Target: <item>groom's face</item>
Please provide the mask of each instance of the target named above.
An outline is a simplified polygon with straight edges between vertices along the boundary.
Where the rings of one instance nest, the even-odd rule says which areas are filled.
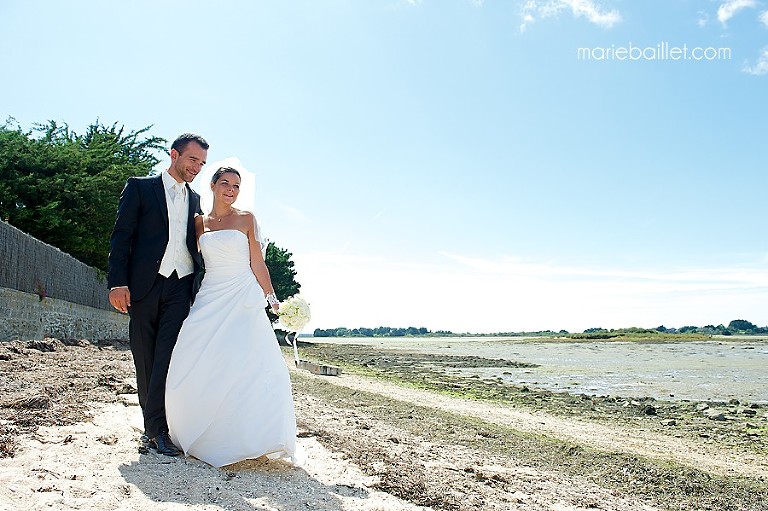
[[[171,151],[171,158],[172,162],[168,172],[178,181],[192,182],[206,162],[208,151],[195,142],[190,142],[179,152],[173,149]]]

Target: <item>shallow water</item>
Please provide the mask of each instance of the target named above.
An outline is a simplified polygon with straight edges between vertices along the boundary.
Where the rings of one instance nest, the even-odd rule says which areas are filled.
[[[768,339],[735,339],[721,338],[709,341],[681,342],[544,342],[528,339],[486,338],[318,338],[314,342],[359,344],[433,354],[495,358],[539,364],[537,368],[468,368],[455,370],[459,374],[472,375],[556,391],[602,395],[646,397],[677,400],[711,400],[726,401],[733,399],[749,402],[768,403]]]

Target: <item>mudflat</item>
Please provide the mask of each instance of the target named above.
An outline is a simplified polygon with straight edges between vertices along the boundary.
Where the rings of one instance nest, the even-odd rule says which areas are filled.
[[[319,376],[291,368],[300,444],[308,459],[301,467],[259,459],[216,469],[192,458],[168,458],[143,448],[130,349],[121,341],[45,341],[17,341],[0,345],[0,509],[173,509],[342,510],[434,509],[439,510],[579,510],[584,509],[645,510],[661,509],[768,510],[768,411],[764,405],[736,402],[671,402],[628,397],[557,393],[454,375],[447,368],[463,364],[514,363],[469,357],[435,357],[356,346],[302,343],[302,358],[343,367],[341,376]]]

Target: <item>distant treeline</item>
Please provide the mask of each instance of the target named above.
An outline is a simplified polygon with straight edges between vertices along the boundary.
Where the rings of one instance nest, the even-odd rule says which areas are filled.
[[[315,329],[313,336],[316,337],[401,337],[406,336],[461,337],[483,337],[488,336],[511,337],[520,337],[524,336],[529,337],[537,336],[544,337],[554,337],[571,335],[567,331],[563,330],[557,332],[549,330],[528,332],[502,332],[487,334],[489,333],[457,333],[446,330],[431,331],[423,327],[418,328],[414,327],[401,328],[387,327],[365,328],[363,327],[351,329],[343,327],[328,329]]]
[[[437,336],[452,335],[451,332],[443,331],[431,332],[426,328],[421,327],[419,328],[414,327],[400,328],[387,327],[365,328],[357,328],[351,329],[343,327],[328,329],[324,330],[319,328],[314,330],[313,337],[392,337],[415,336],[428,336],[432,335]]]
[[[590,328],[581,333],[568,334],[569,337],[579,339],[606,339],[621,336],[638,336],[643,335],[654,336],[668,334],[691,334],[704,336],[721,335],[727,336],[732,335],[761,335],[768,334],[768,327],[759,327],[748,321],[739,319],[731,321],[727,326],[721,324],[716,326],[712,325],[707,325],[702,327],[696,326],[685,326],[678,328],[667,328],[662,325],[653,329],[632,328],[616,329]]]
[[[555,331],[549,330],[525,332],[503,332],[479,334],[475,333],[456,333],[446,330],[431,331],[423,327],[411,327],[403,328],[385,327],[367,328],[363,327],[351,329],[344,327],[328,329],[315,329],[313,337],[394,337],[417,336],[452,337],[494,336],[503,337],[565,337],[577,339],[610,339],[620,337],[652,337],[676,335],[701,336],[724,335],[755,335],[768,334],[768,327],[759,327],[747,320],[733,320],[727,325],[685,326],[678,328],[669,328],[662,326],[651,329],[637,328],[607,329],[598,327],[594,328],[589,328],[580,333],[571,333],[565,330]]]

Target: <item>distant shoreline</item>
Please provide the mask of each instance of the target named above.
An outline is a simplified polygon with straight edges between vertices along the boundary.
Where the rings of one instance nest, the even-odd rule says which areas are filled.
[[[612,339],[616,338],[633,339],[678,339],[705,340],[715,337],[768,336],[768,326],[760,327],[746,320],[733,320],[726,326],[722,324],[700,326],[688,325],[677,328],[668,328],[662,325],[654,328],[627,327],[619,328],[604,328],[600,327],[588,328],[580,332],[571,332],[562,329],[557,331],[549,329],[533,331],[503,331],[487,333],[474,333],[468,332],[458,333],[448,330],[440,330],[432,331],[424,327],[402,327],[380,326],[374,328],[364,327],[348,328],[344,326],[326,329],[315,328],[311,336],[320,338],[329,337],[453,337],[469,338],[474,337],[531,338],[580,339]]]
[[[376,336],[349,335],[345,336],[315,336],[311,334],[301,334],[299,337],[303,343],[310,339],[314,342],[331,342],[335,339],[379,339],[383,340],[415,339],[475,339],[552,342],[679,342],[726,341],[724,340],[749,342],[756,341],[768,341],[768,335],[762,334],[707,335],[675,334],[665,334],[657,336],[627,335],[618,335],[610,337],[581,337],[559,336],[531,335],[479,334],[433,335]]]

